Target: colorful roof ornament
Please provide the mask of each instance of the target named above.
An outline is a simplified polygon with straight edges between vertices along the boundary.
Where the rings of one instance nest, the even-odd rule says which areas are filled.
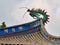
[[[44,24],[50,21],[47,20],[49,19],[49,15],[46,14],[48,13],[44,10],[40,9],[36,9],[32,8],[34,9],[29,10],[31,9],[26,10],[28,11],[26,12],[30,12],[29,15],[35,19],[36,17],[38,19],[42,18],[42,20]],[[35,18],[34,18],[34,17],[35,17]]]

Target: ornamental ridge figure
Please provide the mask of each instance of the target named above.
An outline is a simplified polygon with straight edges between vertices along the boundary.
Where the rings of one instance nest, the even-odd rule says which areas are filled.
[[[33,9],[35,8],[31,9],[32,10],[28,9],[27,12],[31,12],[28,14],[35,19],[34,17],[36,17],[38,19],[42,18],[42,20],[44,24],[50,21],[48,21],[49,17],[48,19],[49,15],[45,14],[48,13],[44,11],[46,10],[38,9]],[[43,17],[40,17],[41,16]]]

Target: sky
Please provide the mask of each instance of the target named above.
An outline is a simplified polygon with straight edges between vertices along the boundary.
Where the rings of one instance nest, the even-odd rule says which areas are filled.
[[[48,15],[50,15],[50,19],[49,20],[50,22],[49,23],[45,25],[47,32],[48,32],[53,35],[58,36],[60,36],[60,19],[59,21],[60,17],[59,18],[60,15],[60,0],[0,0],[0,26],[2,22],[5,22],[7,26],[7,27],[15,25],[17,25],[25,23],[30,22],[34,20],[36,19],[34,19],[30,16],[29,15],[28,11],[23,18],[23,16],[27,9],[25,8],[19,8],[22,7],[26,7],[30,9],[35,8],[40,8],[44,10],[45,9],[46,10]]]

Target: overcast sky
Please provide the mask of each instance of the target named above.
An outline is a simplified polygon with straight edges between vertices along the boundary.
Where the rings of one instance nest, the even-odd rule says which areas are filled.
[[[49,23],[45,25],[46,29],[49,33],[53,35],[58,36],[60,35],[60,19],[59,21],[60,17],[59,18],[60,15],[60,0],[0,0],[0,26],[2,22],[5,22],[8,27],[10,26],[22,24],[28,22],[35,20],[30,16],[29,17],[29,13],[26,13],[26,14],[23,19],[23,14],[25,13],[27,9],[23,8],[20,9],[20,7],[28,7],[30,9],[34,8],[38,8],[45,9],[48,13],[46,14],[50,15],[50,19],[49,20],[50,22]]]

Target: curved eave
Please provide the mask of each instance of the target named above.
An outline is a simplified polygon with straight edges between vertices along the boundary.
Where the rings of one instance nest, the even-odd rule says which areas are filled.
[[[60,43],[60,37],[54,36],[48,33],[45,28],[43,24],[42,20],[40,20],[41,26],[41,33],[45,39],[46,39],[52,42],[56,43]]]

